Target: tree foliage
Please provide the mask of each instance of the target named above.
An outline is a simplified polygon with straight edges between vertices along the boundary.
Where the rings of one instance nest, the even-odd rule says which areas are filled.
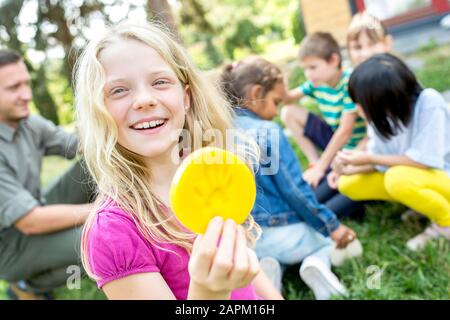
[[[204,68],[211,68],[220,64],[225,60],[239,59],[244,55],[254,53],[260,53],[269,42],[293,38],[294,32],[297,40],[303,37],[301,20],[299,16],[299,1],[287,0],[275,0],[271,1],[259,0],[187,0],[180,2],[182,7],[178,10],[181,22],[180,31],[184,39],[189,45],[196,44],[196,47],[202,44],[202,51],[207,58],[199,62]]]
[[[76,37],[82,35],[81,29],[87,17],[91,14],[103,9],[103,4],[97,1],[84,1],[78,6],[72,2],[59,0],[5,0],[0,7],[0,44],[22,54],[32,74],[32,85],[34,96],[34,103],[41,114],[59,125],[58,109],[55,99],[49,90],[48,79],[49,58],[47,53],[54,48],[62,50],[62,63],[58,71],[67,80],[69,85],[67,89],[70,90],[71,77],[73,65],[77,56],[74,44]],[[34,19],[24,22],[19,18],[24,8]],[[40,62],[30,61],[30,49],[42,57]],[[20,40],[20,31],[27,33],[28,37]]]

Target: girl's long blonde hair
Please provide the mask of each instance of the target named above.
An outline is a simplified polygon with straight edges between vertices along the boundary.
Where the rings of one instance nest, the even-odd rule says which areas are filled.
[[[362,33],[366,33],[370,40],[374,42],[380,42],[384,41],[389,34],[386,27],[382,21],[376,17],[370,14],[366,11],[364,11],[354,15],[350,24],[347,31],[347,46],[348,48],[351,41],[357,41]]]
[[[216,86],[206,79],[192,63],[184,48],[176,42],[164,27],[156,24],[148,24],[138,25],[124,22],[108,30],[104,35],[88,44],[77,62],[74,79],[76,95],[76,115],[82,150],[88,169],[97,185],[98,193],[96,208],[89,216],[84,227],[81,247],[83,264],[89,276],[96,279],[89,262],[88,249],[89,231],[100,206],[110,199],[132,217],[143,236],[155,245],[159,243],[172,243],[191,251],[194,235],[185,232],[181,229],[178,221],[162,207],[162,203],[149,187],[151,176],[151,169],[146,166],[143,157],[118,144],[118,129],[115,122],[105,107],[104,98],[105,72],[98,58],[100,52],[114,42],[132,39],[142,42],[157,51],[160,55],[172,68],[182,84],[189,85],[191,107],[187,114],[184,128],[191,133],[191,145],[193,149],[210,145],[221,147],[228,144],[216,145],[227,137],[226,130],[232,128],[233,114],[231,107]],[[245,159],[252,159],[253,163],[257,163],[259,156],[257,145],[247,137],[240,135],[240,141],[245,143],[246,148],[237,148],[238,155]],[[248,239],[253,243],[260,234],[260,229],[250,216],[246,223]],[[202,135],[193,134],[194,124],[204,132],[210,129],[214,134],[213,142],[202,141]]]

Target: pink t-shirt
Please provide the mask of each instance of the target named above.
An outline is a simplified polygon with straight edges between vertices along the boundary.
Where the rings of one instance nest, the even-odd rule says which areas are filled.
[[[189,255],[184,249],[176,245],[162,243],[158,245],[172,252],[162,250],[153,245],[142,236],[132,218],[112,201],[102,206],[97,214],[88,236],[88,253],[89,261],[92,271],[100,279],[96,282],[99,288],[109,282],[132,274],[152,272],[159,272],[162,276],[177,299],[185,300],[187,297],[190,279],[188,268]],[[231,300],[251,300],[260,299],[256,294],[252,285],[235,290],[231,293]]]

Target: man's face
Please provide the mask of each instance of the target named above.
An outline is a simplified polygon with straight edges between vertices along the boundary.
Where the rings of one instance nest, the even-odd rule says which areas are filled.
[[[30,112],[29,109],[29,103],[32,98],[32,93],[30,85],[30,76],[25,64],[21,61],[0,67],[0,122],[3,122],[10,126],[15,128],[20,120],[28,117]]]

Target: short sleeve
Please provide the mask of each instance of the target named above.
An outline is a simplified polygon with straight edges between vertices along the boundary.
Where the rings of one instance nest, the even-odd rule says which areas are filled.
[[[437,98],[432,94],[426,92],[427,96],[425,101],[421,101],[422,107],[418,110],[419,114],[414,117],[412,129],[413,131],[410,147],[406,150],[405,155],[415,161],[430,167],[444,170],[445,162],[446,143],[450,143],[445,138],[447,119],[445,109],[447,106],[444,100]]]
[[[306,81],[306,82],[302,84],[299,88],[300,91],[305,95],[312,97],[314,97],[314,93],[315,89],[311,82],[310,81]]]
[[[91,270],[97,278],[97,284],[100,289],[104,284],[133,274],[152,272],[160,272],[157,262],[156,254],[149,244],[142,236],[136,226],[131,219],[113,212],[102,211],[98,213],[96,218],[88,234],[88,257]]]
[[[45,155],[59,155],[69,159],[75,158],[77,152],[78,146],[78,139],[75,134],[66,132],[62,127],[54,125],[52,122],[39,116],[33,116],[30,123],[31,129],[35,131],[41,135],[41,140],[44,146],[45,150]]]
[[[342,99],[343,109],[343,113],[355,113],[357,110],[356,105],[351,98],[349,94],[348,87],[349,80],[352,72],[352,69],[348,69],[343,72],[341,85],[341,89],[343,94]]]
[[[354,113],[357,111],[356,104],[352,101],[351,97],[350,97],[347,89],[345,89],[343,96],[343,101],[342,99],[343,105],[343,113]]]
[[[23,187],[17,180],[13,172],[0,157],[0,227],[10,227],[18,220],[29,212],[35,207],[40,206],[39,202],[32,196],[30,192]]]

